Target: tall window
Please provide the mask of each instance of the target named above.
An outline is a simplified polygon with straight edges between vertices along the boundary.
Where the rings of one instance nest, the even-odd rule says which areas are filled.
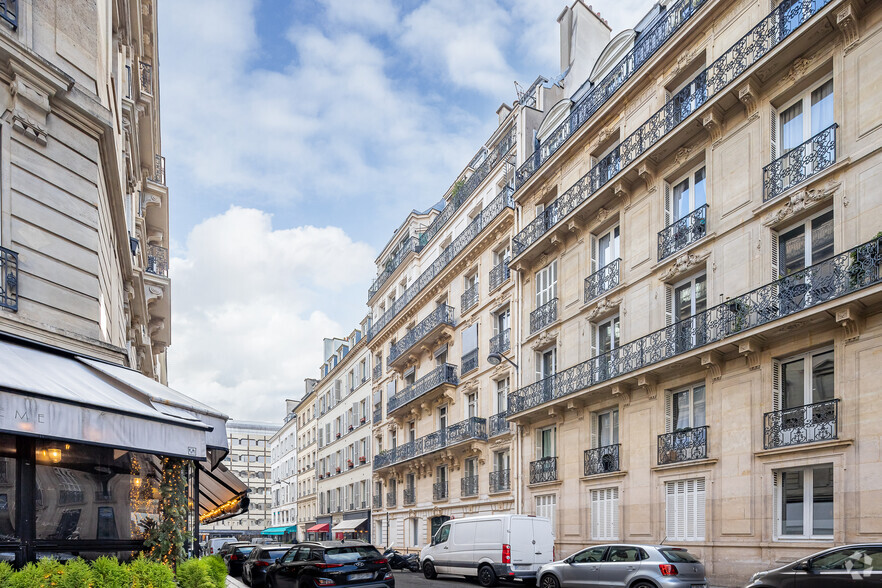
[[[786,278],[780,292],[782,314],[787,314],[828,297],[831,289],[824,287],[826,279],[836,268],[829,264],[815,268],[809,274],[800,270],[819,263],[832,257],[834,253],[833,222],[833,211],[829,210],[816,215],[797,225],[781,232],[779,236],[772,235],[773,243],[773,279],[777,279],[781,276]]]
[[[464,461],[463,473],[463,477],[470,478],[477,476],[478,472],[477,465],[477,458],[469,458]]]
[[[467,405],[467,418],[471,419],[472,418],[478,417],[478,396],[476,392],[473,392],[466,395]]]
[[[537,430],[536,435],[536,460],[542,459],[556,457],[556,427],[552,426]]]
[[[835,398],[834,379],[834,350],[828,349],[821,351],[815,351],[779,361],[773,361],[773,411],[782,411],[779,422],[780,430],[771,431],[775,435],[774,444],[779,446],[831,439],[835,437],[836,424],[835,420],[836,409],[830,401]]]
[[[687,216],[694,211],[707,203],[706,186],[706,168],[702,166],[692,170],[666,187],[665,209],[666,215],[664,225],[668,226]]]
[[[535,508],[536,516],[547,518],[551,521],[552,532],[555,532],[556,528],[556,495],[550,493],[550,495],[535,496]]]
[[[419,519],[415,518],[409,520],[410,525],[411,547],[419,547]]]
[[[676,324],[672,337],[677,353],[702,345],[706,342],[707,335],[706,331],[707,319],[703,312],[707,310],[707,287],[706,274],[693,276],[666,288],[666,314],[667,324]]]
[[[496,387],[496,413],[502,413],[507,411],[507,400],[509,385],[509,379],[507,378],[495,381]]]
[[[408,422],[407,426],[408,442],[413,443],[416,439],[416,432],[415,421],[412,420]]]
[[[620,228],[617,226],[608,231],[592,239],[592,264],[591,271],[594,272],[604,267],[621,256],[619,247],[620,233]]]
[[[803,469],[785,470],[775,472],[774,478],[776,507],[775,511],[776,537],[783,539],[832,539],[833,535],[834,492],[833,487],[833,465],[826,464]]]
[[[592,540],[609,541],[618,539],[619,533],[619,495],[618,488],[607,488],[596,490],[591,490],[590,494],[591,508],[591,522],[590,527]]]
[[[510,455],[509,450],[500,451],[494,452],[493,457],[493,465],[494,471],[504,471],[509,470],[510,466]]]
[[[494,334],[497,335],[504,332],[510,328],[510,316],[511,314],[509,306],[498,312],[494,315]]]
[[[553,375],[556,371],[556,348],[552,348],[538,353],[537,354],[536,377],[537,381]]]
[[[603,447],[619,443],[619,414],[618,409],[611,409],[592,414],[591,444],[592,448]]]
[[[668,432],[704,426],[706,421],[705,385],[698,385],[693,387],[669,392],[666,396],[666,431]]]
[[[777,146],[773,145],[773,158],[785,154],[832,125],[834,121],[834,105],[833,80],[831,76],[825,81],[786,104],[780,111],[778,118],[777,137],[781,143]],[[779,152],[775,155],[776,147]]]
[[[591,355],[595,357],[600,356],[596,364],[597,372],[596,377],[600,380],[604,380],[612,376],[611,369],[615,369],[615,365],[614,361],[617,354],[613,351],[619,348],[620,340],[620,324],[619,317],[615,316],[593,326],[592,341],[594,348]]]
[[[544,305],[557,297],[557,266],[556,259],[536,273],[536,308]]]
[[[442,405],[444,406],[439,407],[437,412],[438,418],[438,424],[439,430],[444,430],[448,425],[448,409],[447,405]]]
[[[666,501],[666,540],[681,541],[703,541],[705,537],[706,499],[704,478],[691,479],[669,482],[665,483]]]

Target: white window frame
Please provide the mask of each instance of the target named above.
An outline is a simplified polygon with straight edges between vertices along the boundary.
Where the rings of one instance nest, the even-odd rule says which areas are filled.
[[[509,391],[509,376],[495,381],[495,392],[496,414],[507,411],[507,402]]]
[[[535,460],[557,457],[558,456],[557,447],[557,425],[549,425],[551,426],[540,427],[535,430],[536,439],[535,448]],[[545,453],[542,441],[545,431],[551,431],[551,451],[549,455],[542,455]]]
[[[773,360],[773,411],[785,409],[783,402],[786,395],[784,390],[783,365],[802,360],[804,368],[804,389],[803,406],[813,404],[813,372],[812,359],[816,356],[833,351],[833,346],[825,346],[795,355]],[[836,360],[834,351],[834,389],[833,398],[835,400],[835,382]],[[797,407],[785,407],[789,408],[799,408]]]
[[[599,345],[601,328],[607,325],[611,326],[612,338],[610,352],[620,347],[621,343],[621,325],[620,316],[616,314],[591,325],[592,329],[592,344],[591,357],[595,357],[600,354]],[[615,336],[615,324],[618,323],[619,329],[618,341]]]
[[[541,307],[557,297],[557,260],[553,260],[543,268],[537,271],[535,275],[536,289],[536,301],[535,308]]]
[[[704,477],[690,479],[669,481],[665,483],[666,541],[704,541],[706,536],[706,481]]]
[[[556,373],[557,362],[556,359],[556,347],[551,348],[536,352],[536,381],[539,381]],[[547,353],[551,353],[553,367],[551,373],[546,373],[544,367],[545,363],[544,358]]]
[[[777,108],[772,107],[772,123],[773,127],[772,138],[772,161],[786,153],[781,144],[783,140],[781,122],[781,115],[789,109],[798,103],[802,103],[802,109],[803,127],[801,144],[813,137],[812,131],[811,108],[811,97],[812,93],[834,79],[832,71],[801,93]],[[817,132],[827,128],[835,122],[835,111],[836,91],[834,82],[833,92],[834,110],[834,120]]]
[[[708,173],[706,162],[702,162],[672,181],[665,183],[665,200],[664,204],[665,208],[665,227],[668,227],[679,220],[686,217],[698,208],[707,204],[707,199],[709,183]],[[674,188],[684,182],[688,182],[689,198],[689,211],[685,213],[683,217],[676,217],[677,212],[674,208]],[[695,175],[704,168],[705,200],[704,204],[696,205]]]
[[[813,508],[814,504],[814,487],[813,478],[814,470],[823,467],[830,467],[833,478],[834,515],[833,520],[835,533],[836,478],[835,469],[832,463],[820,463],[794,468],[785,468],[773,471],[774,522],[774,539],[781,542],[814,540],[823,541],[830,541],[834,540],[834,535],[816,535],[812,533],[797,535],[784,535],[782,531],[783,520],[781,509],[783,494],[780,478],[781,473],[803,471],[803,531],[814,528]]]
[[[612,227],[597,235],[591,234],[591,273],[596,272],[621,257],[620,245],[621,241],[621,226],[617,223]],[[610,258],[601,260],[601,241],[609,235],[610,243]]]
[[[825,260],[816,260],[812,259],[812,242],[811,238],[812,232],[811,227],[814,220],[833,211],[833,222],[835,227],[836,215],[832,206],[828,206],[822,210],[804,219],[772,232],[773,248],[773,279],[777,280],[781,277],[785,277],[781,273],[781,261],[784,254],[781,241],[782,236],[802,226],[803,231],[805,255],[803,261],[803,269]],[[836,247],[836,238],[834,229],[833,240],[833,250],[835,255]]]
[[[535,496],[534,501],[535,513],[537,517],[543,517],[548,518],[551,522],[552,531],[556,536],[556,512],[557,498],[556,494],[543,495]]]
[[[609,488],[593,489],[589,491],[590,513],[590,525],[591,539],[598,541],[615,541],[619,539],[619,488],[614,486]]]
[[[466,394],[466,418],[470,419],[471,418],[480,416],[479,415],[478,396],[478,392],[471,392]]]
[[[619,409],[617,406],[591,413],[591,437],[590,441],[592,449],[618,444],[620,436]],[[609,415],[611,431],[611,442],[605,445],[601,444],[600,420],[603,415]]]
[[[677,388],[666,391],[665,402],[665,431],[668,433],[676,431],[673,420],[673,395],[688,391],[689,397],[689,423],[688,428],[702,427],[707,425],[707,388],[705,383],[697,383],[692,385]],[[702,387],[704,394],[704,423],[700,424],[696,424],[695,419],[695,390]]]

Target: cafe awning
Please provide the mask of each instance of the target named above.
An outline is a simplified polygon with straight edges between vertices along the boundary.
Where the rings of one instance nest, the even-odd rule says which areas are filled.
[[[361,518],[359,519],[343,520],[331,529],[332,532],[349,532],[357,530],[361,526],[367,522],[367,518]]]
[[[222,464],[211,470],[207,469],[203,464],[199,462],[199,508],[200,524],[206,524],[226,519],[247,512],[249,501],[247,494],[248,490],[247,486]]]
[[[275,536],[279,536],[283,535],[287,533],[291,533],[296,532],[297,526],[293,525],[294,526],[286,526],[272,527],[265,529],[261,531],[261,535]]]
[[[326,523],[322,524],[317,524],[307,529],[307,532],[313,533],[316,532],[328,532],[330,525]]]

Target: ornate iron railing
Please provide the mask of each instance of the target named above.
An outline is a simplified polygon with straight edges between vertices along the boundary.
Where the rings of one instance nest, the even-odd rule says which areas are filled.
[[[18,4],[17,0],[0,0],[0,17],[9,24],[11,25],[13,30],[17,30],[17,12]]]
[[[375,456],[373,462],[373,467],[377,469],[426,455],[444,448],[470,440],[487,440],[487,426],[486,419],[473,417],[449,426]]]
[[[530,462],[530,483],[535,484],[554,481],[558,479],[557,465],[558,461],[558,457],[549,457]]]
[[[407,240],[400,245],[399,249],[395,252],[386,260],[383,270],[374,281],[368,291],[368,299],[371,299],[401,264],[410,252],[419,252],[422,248],[418,237],[414,236],[410,236]]]
[[[448,482],[444,481],[445,482],[437,482],[433,484],[433,500],[437,501],[442,500],[446,500],[448,497]]]
[[[462,370],[462,374],[465,374],[477,368],[479,364],[479,351],[477,348],[468,352],[462,356],[461,360]]]
[[[0,307],[14,311],[18,311],[18,253],[0,246]]]
[[[596,271],[585,279],[585,303],[598,297],[619,285],[620,279],[620,265],[621,259],[618,258]]]
[[[456,325],[455,311],[453,307],[445,304],[439,306],[420,322],[399,341],[391,346],[387,360],[387,367],[391,365],[395,361],[403,354],[421,341],[431,332],[442,324],[446,324],[452,327]]]
[[[152,274],[164,277],[168,277],[168,266],[169,262],[168,253],[168,249],[157,245],[148,245],[147,250],[147,263],[145,271]]]
[[[765,413],[764,418],[764,448],[768,449],[838,439],[838,411],[839,399],[834,399],[812,404]]]
[[[407,506],[412,505],[416,503],[415,496],[415,488],[405,488],[403,492],[403,505]]]
[[[397,493],[393,490],[386,493],[386,500],[387,508],[392,508],[396,507],[397,503]]]
[[[139,64],[139,75],[140,89],[141,93],[152,96],[153,92],[153,69],[151,64],[141,61]]]
[[[707,233],[707,205],[703,205],[670,225],[658,233],[658,261],[662,260],[705,237]]]
[[[472,286],[465,290],[461,296],[461,307],[463,314],[479,303],[479,283],[475,282]]]
[[[510,329],[505,329],[505,330],[492,337],[490,340],[490,353],[503,353],[508,351],[511,347],[510,334]]]
[[[457,369],[455,365],[445,363],[435,368],[430,372],[387,400],[387,415],[411,401],[445,384],[449,384],[454,385],[458,384]]]
[[[475,475],[474,476],[464,477],[461,480],[461,496],[478,496],[479,480],[479,476]]]
[[[382,364],[378,362],[377,364],[373,366],[372,376],[372,380],[376,381],[380,379],[382,375]]]
[[[475,239],[483,230],[491,222],[507,208],[513,208],[512,194],[509,189],[500,194],[484,208],[481,212],[453,241],[386,311],[383,315],[373,322],[367,334],[369,340],[382,330],[400,312],[427,286],[434,280],[446,266]]]
[[[509,432],[510,428],[507,419],[507,412],[502,412],[491,416],[489,420],[489,435],[491,437]]]
[[[549,230],[615,177],[619,172],[637,159],[712,98],[723,91],[741,75],[832,0],[802,0],[792,3],[782,3],[675,95],[658,111],[626,138],[608,155],[560,196],[513,238],[513,254],[519,255]],[[518,187],[523,183],[524,179],[519,180]],[[555,140],[553,135],[546,142]]]
[[[382,421],[382,407],[379,407],[373,410],[373,417],[372,421],[374,425]]]
[[[382,507],[382,496],[380,495],[374,495],[372,498],[372,508],[375,509],[381,509]]]
[[[837,158],[836,145],[836,130],[839,126],[835,123],[764,167],[763,172],[763,179],[764,201],[771,200],[790,188],[799,184],[834,164]]]
[[[558,299],[554,298],[547,302],[530,313],[530,334],[535,333],[557,320],[557,307]]]
[[[639,69],[699,8],[705,4],[706,0],[680,0],[669,9],[663,18],[658,21],[650,30],[642,33],[639,41],[625,57],[617,63],[609,73],[587,94],[571,110],[569,117],[556,128],[515,173],[518,188],[537,171],[567,140],[577,130],[613,96],[617,90],[629,80]]]
[[[502,261],[491,269],[489,273],[489,291],[492,292],[498,288],[510,278],[510,271],[508,261]]]
[[[497,470],[489,472],[489,488],[491,493],[506,491],[511,490],[510,469],[506,469],[504,470]]]
[[[620,470],[619,460],[620,450],[620,443],[591,449],[584,451],[584,475],[586,476],[612,472],[616,472]]]
[[[508,416],[585,389],[617,376],[629,373],[726,338],[882,282],[882,237],[861,245],[668,326],[515,391],[509,395]]]
[[[676,431],[659,435],[658,440],[657,455],[658,465],[662,465],[686,461],[704,459],[708,457],[707,426],[693,428]]]
[[[165,157],[157,154],[154,154],[154,167],[153,174],[146,179],[157,184],[166,185],[166,162]]]

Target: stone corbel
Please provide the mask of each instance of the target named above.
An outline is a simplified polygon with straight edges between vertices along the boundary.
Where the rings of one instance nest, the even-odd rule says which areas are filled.
[[[860,14],[857,4],[852,0],[842,5],[836,13],[836,24],[843,36],[846,53],[852,49],[859,40],[859,26],[858,21]]]
[[[557,331],[550,332],[546,330],[541,333],[533,342],[530,347],[535,351],[537,351],[546,347],[555,342],[557,338]]]
[[[154,304],[161,299],[164,295],[164,290],[159,286],[153,285],[145,286],[145,296],[148,308]]]
[[[142,191],[141,194],[141,205],[146,215],[146,210],[152,206],[161,207],[161,199],[157,195]]]
[[[759,91],[758,90],[758,85],[753,78],[748,78],[737,90],[738,98],[745,106],[748,118],[751,116],[757,111]]]
[[[570,233],[577,233],[581,231],[582,227],[582,223],[576,218],[573,218],[568,221],[566,225],[567,229]]]
[[[606,297],[597,302],[596,304],[586,315],[586,319],[590,322],[607,312],[618,308],[622,300],[622,297],[614,298]]]
[[[712,142],[715,143],[721,139],[723,134],[723,123],[724,117],[722,109],[716,104],[702,116],[702,123],[705,129],[709,132]]]
[[[656,169],[655,165],[651,160],[647,159],[638,166],[638,174],[645,184],[647,191],[654,191],[656,187]]]
[[[722,353],[716,350],[705,352],[700,357],[701,364],[711,372],[713,382],[722,379],[722,371],[724,359]]]
[[[165,320],[161,318],[152,318],[149,322],[148,327],[149,333],[152,338],[161,330],[165,327]]]
[[[621,200],[624,210],[629,210],[631,205],[631,194],[630,183],[620,180],[614,184],[613,188],[614,196]]]
[[[568,399],[565,407],[567,411],[577,411],[583,408],[583,403],[578,399]]]
[[[47,117],[51,110],[50,99],[56,92],[49,85],[39,80],[13,60],[9,63],[13,73],[13,80],[10,86],[10,90],[13,98],[11,119],[13,129],[23,134],[41,145],[46,145],[48,137],[47,128]]]
[[[760,361],[762,348],[761,341],[757,338],[751,338],[738,343],[738,348],[739,354],[745,357],[750,370],[756,370],[760,368]]]
[[[657,377],[652,374],[645,374],[637,376],[637,386],[646,392],[648,399],[653,400],[657,398]]]
[[[702,252],[689,253],[678,256],[670,267],[660,274],[659,279],[664,283],[704,262],[710,256],[710,251],[704,251]]]
[[[845,341],[853,341],[859,338],[863,330],[864,320],[863,314],[856,304],[851,304],[836,310],[836,322],[845,330]]]
[[[775,226],[788,218],[821,202],[825,201],[834,195],[841,185],[840,181],[831,180],[822,187],[794,192],[786,203],[776,211],[768,214],[762,221],[763,225],[768,226]]]
[[[163,240],[164,234],[162,230],[153,228],[148,230],[147,239],[147,243],[151,245],[161,245]]]
[[[631,402],[631,395],[630,386],[625,383],[621,383],[612,385],[611,391],[614,398],[618,398],[625,406],[629,406]]]

